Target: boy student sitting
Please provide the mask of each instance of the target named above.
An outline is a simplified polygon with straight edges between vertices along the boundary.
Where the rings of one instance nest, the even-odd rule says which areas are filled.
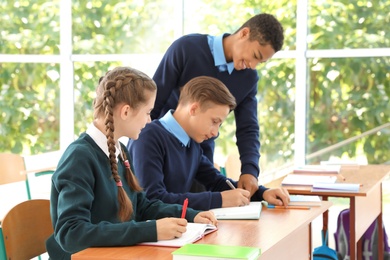
[[[250,192],[241,188],[235,189],[230,188],[226,182],[227,178],[216,169],[213,164],[203,153],[200,143],[204,141],[217,136],[219,128],[229,113],[236,105],[235,99],[224,84],[216,78],[201,76],[191,80],[182,88],[176,110],[169,110],[164,117],[147,125],[141,133],[138,140],[131,140],[128,146],[133,163],[135,173],[141,185],[145,189],[148,199],[159,199],[167,203],[182,203],[187,197],[189,201],[189,207],[200,210],[222,207],[242,206],[249,204],[250,200],[259,201],[264,200],[276,205],[287,205],[289,201],[289,194],[284,188],[268,189],[263,186],[259,186],[257,191],[250,198]],[[204,185],[208,191],[194,193],[190,192],[191,185],[195,180]],[[236,188],[238,182],[230,180]]]

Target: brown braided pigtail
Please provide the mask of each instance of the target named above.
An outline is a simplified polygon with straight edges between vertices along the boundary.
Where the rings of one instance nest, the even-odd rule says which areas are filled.
[[[115,129],[113,112],[115,107],[120,104],[128,104],[132,109],[136,109],[146,103],[150,97],[150,93],[154,93],[157,89],[156,85],[153,80],[144,73],[135,69],[126,67],[118,67],[110,71],[108,71],[105,76],[99,79],[99,84],[96,91],[96,97],[93,103],[94,109],[94,118],[104,117],[105,128],[110,162],[113,179],[118,187],[118,198],[119,206],[118,217],[122,222],[130,219],[133,212],[133,208],[132,203],[122,185],[122,181],[118,172],[118,167],[116,155],[116,151],[114,133]],[[122,152],[121,158],[122,158],[126,168],[126,172],[125,176],[127,183],[133,191],[142,191],[134,174],[132,173],[129,162],[127,161],[126,154]]]
[[[115,154],[116,149],[115,145],[114,134],[115,129],[114,127],[113,112],[113,108],[115,104],[115,100],[114,99],[117,89],[121,88],[125,77],[121,76],[117,76],[116,81],[107,81],[106,86],[104,93],[103,107],[105,108],[105,118],[106,132],[107,142],[109,153],[109,159],[111,166],[112,174],[114,179],[117,184],[118,188],[118,195],[119,209],[118,216],[121,222],[125,221],[129,219],[133,211],[132,204],[127,194],[123,188],[121,179],[118,172],[117,160]]]
[[[126,154],[122,149],[122,159],[124,164],[126,168],[126,178],[129,186],[135,191],[142,191],[142,189],[138,181],[133,173],[131,169],[130,164],[127,158]]]

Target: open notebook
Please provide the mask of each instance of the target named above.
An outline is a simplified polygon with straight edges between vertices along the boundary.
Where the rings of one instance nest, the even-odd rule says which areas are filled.
[[[187,227],[187,231],[179,238],[172,239],[168,240],[162,240],[155,242],[145,242],[138,244],[141,245],[163,246],[170,247],[180,247],[186,244],[190,244],[195,242],[202,238],[204,236],[217,230],[217,227],[211,224],[192,223],[188,223],[186,229]]]
[[[250,204],[245,206],[239,207],[233,207],[219,208],[211,209],[212,212],[214,212],[216,218],[220,220],[225,219],[259,219],[262,208],[262,203],[260,202],[250,202]]]

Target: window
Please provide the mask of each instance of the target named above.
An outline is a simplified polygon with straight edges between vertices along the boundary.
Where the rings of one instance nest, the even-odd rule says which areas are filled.
[[[0,48],[1,83],[0,108],[0,135],[3,151],[27,154],[36,154],[65,148],[79,133],[85,130],[92,117],[92,102],[99,77],[112,67],[120,65],[134,66],[152,76],[163,54],[174,39],[187,33],[204,33],[216,35],[226,32],[234,33],[242,23],[255,14],[261,12],[273,13],[281,22],[285,30],[285,45],[268,63],[257,66],[260,77],[258,97],[259,101],[258,111],[261,133],[261,164],[263,172],[272,171],[287,163],[317,162],[331,154],[325,154],[321,157],[310,157],[310,154],[389,122],[390,76],[389,72],[390,56],[389,28],[383,25],[390,19],[389,2],[382,0],[374,4],[367,0],[353,2],[341,0],[313,1],[268,1],[154,0],[51,1],[35,0],[31,1],[0,1],[3,12],[0,18],[3,27]],[[337,155],[352,157],[363,152],[371,163],[380,163],[390,160],[385,154],[390,148],[389,135],[380,130],[368,138],[356,140],[349,146],[337,151]],[[221,129],[220,137],[217,141],[218,153],[225,155],[235,149],[233,113]]]

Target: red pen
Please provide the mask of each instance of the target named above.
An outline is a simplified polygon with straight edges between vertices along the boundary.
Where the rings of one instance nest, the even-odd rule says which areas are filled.
[[[183,205],[182,210],[181,218],[185,218],[186,213],[188,204],[188,199],[187,197],[184,201]]]

